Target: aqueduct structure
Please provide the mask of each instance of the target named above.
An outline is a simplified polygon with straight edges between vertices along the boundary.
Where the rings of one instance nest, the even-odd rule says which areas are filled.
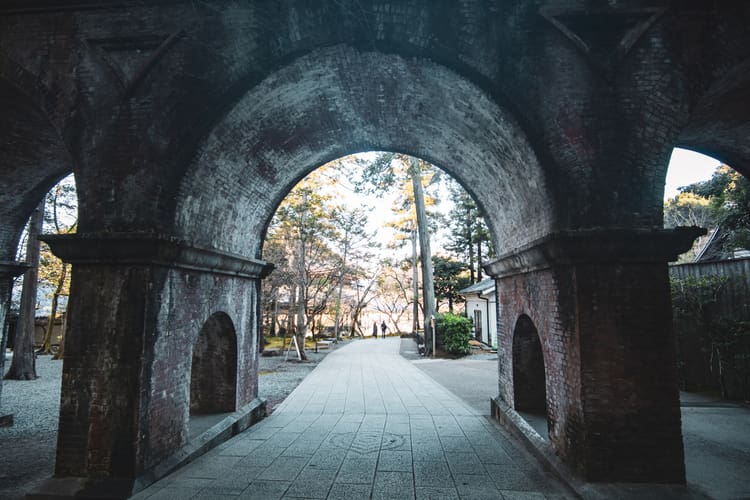
[[[513,331],[520,318],[541,342],[549,441],[559,457],[586,480],[684,483],[683,454],[667,263],[691,244],[695,230],[661,230],[664,181],[670,151],[677,145],[710,154],[748,176],[750,168],[750,2],[680,0],[483,0],[154,0],[10,0],[0,7],[0,317],[4,321],[16,249],[24,223],[45,192],[71,170],[76,175],[80,207],[79,234],[48,239],[54,252],[74,266],[64,367],[55,478],[84,488],[115,487],[132,492],[185,443],[191,405],[214,411],[240,410],[256,399],[260,284],[270,267],[260,259],[265,228],[279,203],[298,180],[327,161],[368,149],[401,152],[424,158],[454,175],[478,201],[490,226],[499,258],[486,268],[496,280],[500,301],[499,398],[514,405]],[[191,382],[190,368],[205,370],[220,386]],[[207,355],[231,367],[228,374],[211,367]]]

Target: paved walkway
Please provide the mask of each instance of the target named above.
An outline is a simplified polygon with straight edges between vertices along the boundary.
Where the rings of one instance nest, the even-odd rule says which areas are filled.
[[[331,353],[268,418],[137,495],[137,499],[237,498],[244,499],[315,498],[340,499],[552,499],[567,498],[567,489],[531,462],[485,417],[439,385],[399,355],[400,338],[356,341]]]

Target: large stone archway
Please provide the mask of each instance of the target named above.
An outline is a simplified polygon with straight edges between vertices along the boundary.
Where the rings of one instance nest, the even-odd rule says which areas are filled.
[[[553,193],[548,189],[546,175],[531,145],[516,120],[469,80],[429,60],[409,60],[400,56],[360,50],[342,45],[319,50],[294,61],[251,89],[215,127],[182,182],[177,210],[176,233],[201,246],[214,246],[240,254],[259,256],[266,227],[276,208],[295,183],[311,171],[329,161],[348,154],[371,150],[402,152],[424,158],[450,173],[469,190],[484,211],[497,248],[507,252],[545,235],[555,227]]]
[[[185,442],[186,339],[212,311],[223,310],[235,320],[238,348],[237,406],[247,405],[257,393],[258,282],[270,269],[259,259],[264,230],[277,204],[298,179],[327,161],[349,153],[373,149],[400,151],[427,159],[456,176],[477,199],[487,215],[501,257],[487,268],[497,281],[500,304],[500,396],[511,402],[507,328],[523,313],[537,325],[547,364],[550,441],[556,452],[584,477],[595,480],[684,482],[665,263],[693,238],[691,232],[661,231],[664,174],[674,144],[709,151],[747,175],[747,114],[732,111],[747,102],[744,78],[750,44],[750,7],[739,3],[611,2],[594,11],[584,2],[410,0],[406,2],[289,2],[169,1],[152,3],[106,0],[58,4],[44,0],[8,1],[0,9],[0,101],[9,112],[0,118],[0,129],[23,132],[0,134],[3,155],[0,249],[9,261],[24,218],[47,186],[73,168],[82,198],[80,236],[50,239],[55,251],[75,265],[64,373],[57,475],[78,488],[91,479],[132,491]],[[646,416],[659,414],[658,427]],[[620,409],[606,402],[627,401]]]
[[[0,115],[0,203],[0,355],[0,373],[5,373],[6,317],[11,295],[13,278],[23,273],[26,268],[21,262],[15,262],[17,246],[27,220],[49,189],[72,170],[71,157],[63,140],[40,103],[36,99],[34,82],[25,80],[31,76],[9,60],[0,51],[0,107],[3,111]],[[0,421],[5,417],[2,406],[2,382],[0,379]],[[16,72],[16,82],[3,77],[12,71]]]

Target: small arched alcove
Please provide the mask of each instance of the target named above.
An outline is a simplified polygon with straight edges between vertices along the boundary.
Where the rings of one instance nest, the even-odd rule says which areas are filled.
[[[548,435],[547,421],[546,381],[544,360],[541,343],[537,330],[529,316],[521,315],[515,325],[513,336],[513,373],[514,407],[543,438]]]
[[[190,390],[190,415],[199,415],[225,413],[236,411],[237,355],[237,339],[234,326],[228,315],[222,312],[217,312],[210,316],[201,329],[193,347]]]

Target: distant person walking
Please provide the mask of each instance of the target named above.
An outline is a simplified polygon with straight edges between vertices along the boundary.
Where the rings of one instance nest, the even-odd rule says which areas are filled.
[[[381,324],[382,339],[383,338],[385,338],[386,334],[387,326],[384,320]]]
[[[377,324],[375,321],[373,324],[372,332],[372,336],[375,338],[377,338],[378,333],[378,329]]]

